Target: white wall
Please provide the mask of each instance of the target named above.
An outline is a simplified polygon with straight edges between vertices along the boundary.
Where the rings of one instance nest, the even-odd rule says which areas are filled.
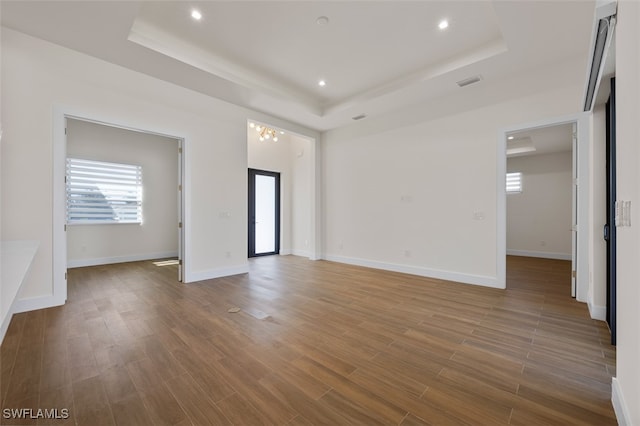
[[[631,227],[617,227],[617,352],[616,377],[613,383],[613,401],[620,425],[640,425],[640,340],[640,167],[640,81],[638,77],[640,73],[640,3],[633,1],[618,1],[618,21],[616,29],[616,101],[617,115],[616,119],[617,179],[617,199],[631,201]]]
[[[507,254],[570,260],[572,247],[571,223],[572,219],[572,152],[557,153],[507,158],[507,172],[522,172],[523,193],[507,195]]]
[[[70,267],[102,264],[176,256],[178,251],[178,141],[172,138],[127,130],[78,120],[68,119],[67,124],[67,157],[139,165],[143,172],[143,224],[70,225],[67,229],[67,241],[68,263]]]
[[[283,135],[279,135],[279,142],[267,141],[260,141],[257,132],[253,129],[247,126],[248,156],[248,168],[277,172],[281,173],[281,255],[293,254],[309,256],[310,214],[310,182],[311,172],[309,163],[311,143],[308,139],[287,132]]]
[[[377,119],[341,130],[327,132],[323,139],[323,170],[326,256],[330,259],[485,285],[502,286],[497,280],[497,159],[499,130],[520,123],[562,116],[578,110],[582,87],[576,78],[575,85],[566,84],[556,89],[434,120],[385,131],[377,130]],[[416,107],[413,117],[419,115],[420,107]]]
[[[258,112],[234,106],[224,102],[14,31],[2,28],[2,106],[4,131],[2,149],[2,239],[26,239],[40,241],[40,247],[27,282],[20,297],[32,308],[50,306],[53,289],[53,198],[52,181],[55,134],[55,112],[62,110],[70,114],[133,128],[184,138],[187,168],[185,179],[187,215],[184,219],[187,242],[185,249],[187,282],[247,271],[247,162],[246,119],[250,116],[316,139],[318,133]],[[26,168],[30,171],[30,179],[23,179]]]
[[[291,207],[292,211],[291,222],[291,253],[299,256],[311,257],[311,231],[312,221],[311,217],[312,209],[311,201],[312,187],[311,162],[313,157],[312,152],[313,146],[311,140],[295,135],[291,135],[290,142],[292,164],[291,165]]]

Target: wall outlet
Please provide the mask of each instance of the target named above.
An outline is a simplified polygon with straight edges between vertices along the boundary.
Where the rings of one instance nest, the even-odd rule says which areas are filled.
[[[473,219],[476,220],[484,220],[485,218],[484,212],[482,211],[474,211],[473,215]]]
[[[408,258],[410,258],[412,255],[411,251],[409,250],[404,250],[404,256]]]
[[[230,251],[226,251],[225,253],[225,257],[228,258],[232,257],[231,256],[231,252]]]

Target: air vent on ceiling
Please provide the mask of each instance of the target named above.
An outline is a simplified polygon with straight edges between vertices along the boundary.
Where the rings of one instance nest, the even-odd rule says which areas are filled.
[[[366,114],[362,114],[352,117],[353,120],[360,120],[364,118],[366,118]]]
[[[605,66],[607,54],[611,43],[616,22],[617,4],[616,0],[597,0],[592,37],[590,59],[588,65],[584,105],[584,111],[591,111],[594,105],[603,71]]]
[[[457,82],[458,86],[460,87],[464,87],[478,82],[482,80],[482,76],[481,75],[477,75],[472,77],[471,77],[458,81]]]

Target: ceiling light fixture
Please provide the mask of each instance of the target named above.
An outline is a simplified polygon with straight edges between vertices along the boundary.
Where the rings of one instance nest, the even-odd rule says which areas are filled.
[[[509,140],[513,140],[514,138],[514,136],[508,136],[507,140],[508,139]]]
[[[329,22],[329,18],[326,16],[321,16],[317,18],[316,22],[318,25],[323,26],[327,25]]]
[[[202,16],[201,12],[195,9],[194,8],[191,12],[191,17],[195,20],[201,20]]]
[[[444,30],[444,29],[448,28],[449,24],[450,23],[446,20],[442,20],[438,25],[438,26],[440,30]]]
[[[326,85],[326,81],[324,80],[320,80],[318,83],[319,86],[321,87],[325,87]]]
[[[265,126],[259,125],[255,125],[257,124],[251,122],[248,127],[255,128],[259,135],[259,141],[272,140],[277,143],[278,138],[276,129]],[[285,131],[279,131],[280,134],[283,135]]]

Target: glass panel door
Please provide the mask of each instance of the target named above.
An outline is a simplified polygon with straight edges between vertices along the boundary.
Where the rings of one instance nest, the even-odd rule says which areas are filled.
[[[249,230],[248,253],[249,257],[275,254],[279,254],[280,214],[280,174],[276,172],[249,169],[249,198],[248,202],[249,208],[248,216],[249,222]]]

